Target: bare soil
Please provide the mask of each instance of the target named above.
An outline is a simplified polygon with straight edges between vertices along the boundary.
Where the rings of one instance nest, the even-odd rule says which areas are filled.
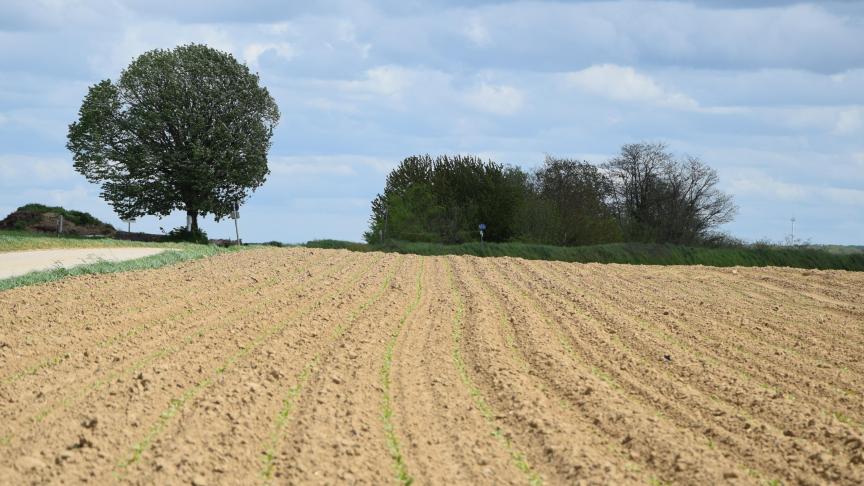
[[[808,270],[602,265],[465,257],[430,257],[309,249],[267,249],[224,255],[151,271],[76,277],[43,285],[0,292],[0,484],[381,484],[413,481],[421,484],[864,484],[864,273]]]

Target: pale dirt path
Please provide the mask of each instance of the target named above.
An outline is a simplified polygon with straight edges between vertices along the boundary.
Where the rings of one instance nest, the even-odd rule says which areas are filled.
[[[116,262],[146,257],[161,253],[166,250],[154,248],[88,248],[84,249],[65,249],[37,250],[0,253],[0,279],[15,277],[36,271],[48,270],[58,267],[66,268],[103,261]]]

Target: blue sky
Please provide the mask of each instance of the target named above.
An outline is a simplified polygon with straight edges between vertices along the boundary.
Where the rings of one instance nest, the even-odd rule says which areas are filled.
[[[734,195],[741,212],[725,229],[742,238],[782,240],[789,232],[789,218],[797,217],[796,235],[816,243],[864,244],[864,2],[708,1],[497,2],[487,1],[354,0],[313,2],[188,0],[77,1],[73,0],[4,0],[0,6],[0,217],[30,201],[84,210],[119,226],[118,219],[97,189],[73,170],[64,137],[90,84],[117,76],[134,57],[147,50],[198,41],[231,52],[259,74],[283,112],[270,155],[271,177],[241,211],[241,235],[248,241],[278,240],[296,242],[325,237],[359,240],[368,223],[370,200],[382,189],[387,172],[405,156],[420,153],[470,153],[529,168],[541,162],[545,154],[604,162],[627,142],[664,141],[674,153],[696,155],[719,171],[722,188]],[[134,229],[155,232],[183,224],[183,215],[142,219]],[[203,222],[211,237],[232,236],[232,222]]]

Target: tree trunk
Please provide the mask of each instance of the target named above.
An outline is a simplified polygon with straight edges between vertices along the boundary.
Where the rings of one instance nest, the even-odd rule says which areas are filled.
[[[190,229],[193,232],[197,232],[199,227],[198,224],[198,214],[197,210],[187,210],[187,217],[191,220],[191,224]]]

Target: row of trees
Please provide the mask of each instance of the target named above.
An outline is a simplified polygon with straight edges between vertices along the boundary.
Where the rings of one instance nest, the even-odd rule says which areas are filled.
[[[676,159],[662,143],[625,144],[617,156],[600,166],[581,161],[548,157],[542,165],[530,171],[469,156],[415,156],[404,159],[388,176],[384,192],[373,199],[370,229],[364,236],[370,243],[386,238],[414,241],[453,243],[476,240],[479,222],[487,225],[486,238],[490,241],[519,241],[559,245],[579,245],[623,241],[689,244],[706,243],[715,238],[718,226],[731,221],[737,209],[730,196],[718,190],[718,173],[695,157]]]

